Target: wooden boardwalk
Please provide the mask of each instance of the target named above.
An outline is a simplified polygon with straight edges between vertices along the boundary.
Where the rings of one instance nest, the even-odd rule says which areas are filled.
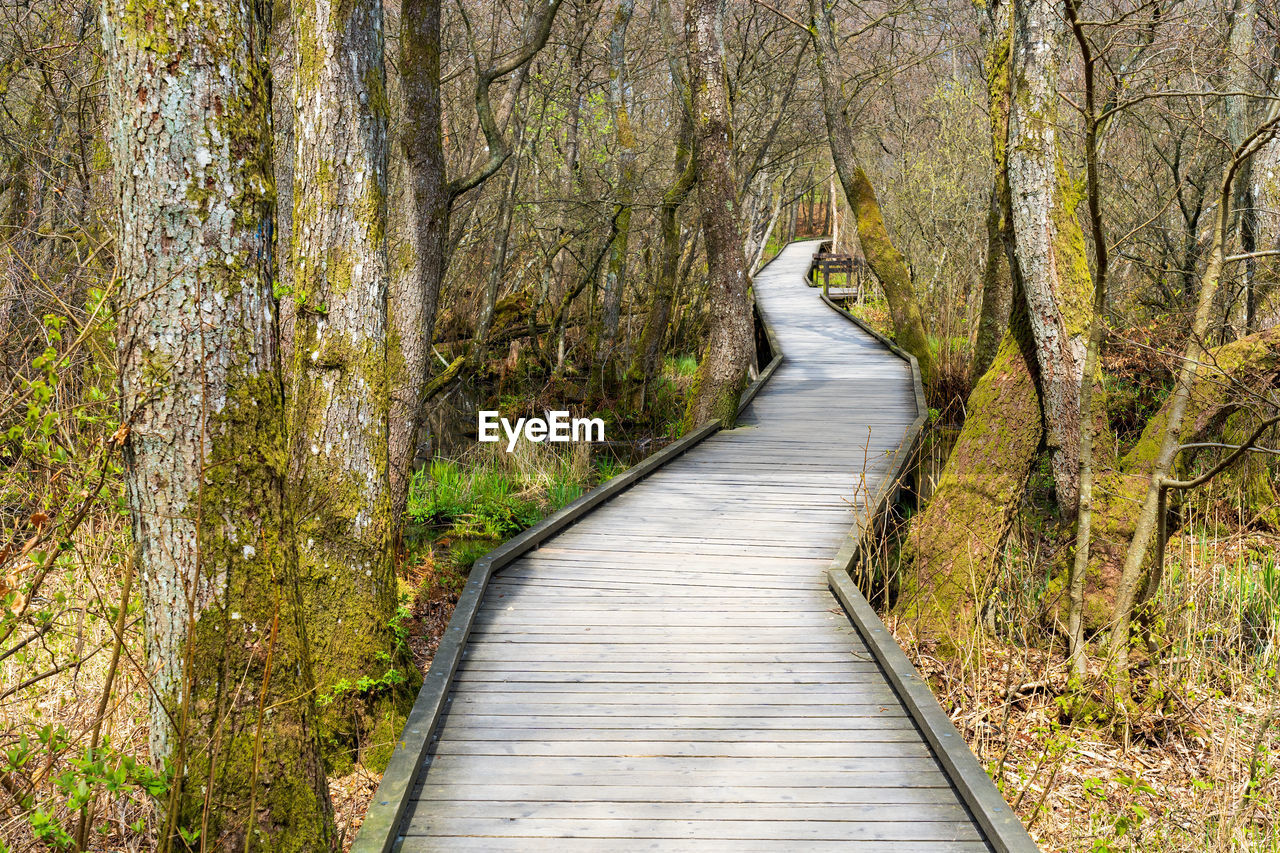
[[[483,591],[451,685],[394,833],[402,851],[813,851],[964,851],[1034,849],[987,833],[890,679],[828,586],[826,570],[895,464],[894,455],[918,413],[909,364],[822,302],[803,280],[817,243],[795,243],[755,278],[755,290],[785,358],[746,410],[739,429],[716,433],[495,572]],[[362,833],[357,849],[380,849]]]

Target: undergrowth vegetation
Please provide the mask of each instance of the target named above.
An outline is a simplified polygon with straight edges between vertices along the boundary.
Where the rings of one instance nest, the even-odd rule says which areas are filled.
[[[1280,843],[1280,700],[1280,569],[1276,561],[1277,531],[1247,522],[1246,497],[1236,483],[1213,481],[1187,499],[1168,547],[1164,574],[1132,650],[1133,696],[1125,718],[1117,718],[1104,637],[1095,637],[1083,679],[1071,676],[1056,578],[1070,555],[1069,538],[1049,493],[1049,473],[1040,466],[996,563],[995,582],[979,598],[985,602],[980,626],[948,627],[896,615],[911,611],[898,599],[884,617],[967,741],[1045,851],[1275,851]],[[902,517],[886,548],[871,561],[871,582],[895,593],[908,589],[895,537],[906,530]],[[1112,419],[1132,417],[1113,402]],[[1144,395],[1135,395],[1128,404],[1142,407]]]
[[[0,850],[154,850],[171,771],[148,760],[148,706],[151,687],[143,640],[141,580],[133,571],[133,547],[120,450],[129,428],[119,423],[109,294],[92,287],[84,314],[46,316],[32,369],[0,406]],[[640,413],[617,401],[605,415],[620,441],[597,446],[518,443],[512,454],[488,444],[454,459],[439,458],[414,474],[407,512],[409,529],[399,581],[402,604],[392,628],[425,671],[472,564],[483,554],[626,469],[629,463],[661,446],[678,415],[697,368],[696,358],[670,356],[649,397],[655,407]],[[339,833],[349,844],[379,779],[368,767],[350,768],[328,779]],[[538,399],[499,401],[534,411]],[[336,690],[363,690],[369,685],[350,684]]]

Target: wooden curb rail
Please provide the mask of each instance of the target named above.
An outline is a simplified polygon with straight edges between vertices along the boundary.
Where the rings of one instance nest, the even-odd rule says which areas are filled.
[[[928,684],[924,681],[852,579],[859,562],[880,532],[882,521],[891,510],[903,478],[917,459],[928,411],[916,358],[823,294],[820,298],[832,309],[864,330],[910,365],[918,413],[895,454],[893,467],[871,504],[872,511],[864,525],[854,524],[828,570],[828,583],[902,701],[995,851],[1002,853],[1036,853],[1040,850],[943,710]]]

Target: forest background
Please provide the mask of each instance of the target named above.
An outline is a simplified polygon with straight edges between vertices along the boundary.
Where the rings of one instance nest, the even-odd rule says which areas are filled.
[[[1279,589],[1275,460],[1280,303],[1280,12],[1263,0],[549,0],[298,0],[283,2],[9,0],[0,6],[0,692],[0,845],[9,850],[336,849],[350,842],[469,567],[482,553],[693,426],[732,418],[738,393],[755,370],[749,277],[791,239],[822,236],[859,262],[842,287],[850,309],[917,357],[931,416],[917,479],[920,504],[904,508],[861,582],[992,776],[1045,849],[1276,850]],[[474,447],[474,412],[484,407],[515,417],[565,408],[607,420],[606,443],[490,452]],[[834,425],[815,424],[815,441],[858,442]]]

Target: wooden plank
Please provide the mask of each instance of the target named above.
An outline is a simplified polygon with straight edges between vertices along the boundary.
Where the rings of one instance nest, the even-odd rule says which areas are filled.
[[[441,785],[428,778],[417,796],[424,802],[448,800],[475,802],[526,800],[537,796],[548,801],[571,802],[606,801],[665,804],[695,804],[714,803],[794,805],[815,804],[847,805],[900,804],[906,805],[956,803],[955,792],[948,786],[887,788],[878,786],[823,788],[799,787],[781,789],[735,785],[686,785],[677,787],[633,785],[566,785],[543,788],[523,782],[497,780],[478,785]]]
[[[915,821],[801,821],[640,819],[630,818],[591,819],[569,818],[438,817],[434,815],[414,816],[409,825],[407,835],[512,837],[517,838],[537,837],[555,839],[578,838],[685,839],[807,841],[966,841],[981,840],[972,822],[930,820],[927,812]]]
[[[680,715],[656,711],[647,715],[636,714],[621,715],[614,709],[589,715],[585,713],[575,716],[567,714],[493,714],[469,712],[454,708],[450,714],[450,722],[473,727],[503,727],[524,726],[549,729],[607,729],[646,730],[650,729],[683,731],[716,727],[782,731],[898,728],[914,730],[915,724],[904,709],[887,708],[883,711],[872,714],[832,713],[825,716],[808,716],[801,720],[789,714],[754,714],[728,709],[718,715]]]
[[[916,770],[808,771],[799,779],[795,773],[765,771],[745,778],[740,770],[730,767],[719,773],[695,769],[676,770],[668,768],[628,771],[622,779],[576,770],[571,766],[533,768],[524,766],[530,762],[505,760],[501,769],[478,765],[480,757],[466,762],[452,762],[452,756],[444,756],[439,762],[451,762],[443,767],[433,761],[427,769],[428,774],[436,774],[436,779],[446,785],[491,784],[496,774],[509,773],[528,785],[551,787],[559,785],[597,785],[625,783],[645,787],[686,786],[692,783],[732,785],[763,788],[778,792],[798,787],[823,788],[841,787],[868,788],[951,787],[947,777],[939,770],[925,772]],[[591,759],[574,759],[579,762]]]
[[[641,756],[670,757],[787,759],[806,758],[896,758],[930,759],[931,753],[928,746],[918,741],[870,741],[859,738],[840,743],[822,742],[728,741],[695,741],[577,739],[571,740],[467,739],[446,725],[434,750],[436,755],[533,756],[577,756],[610,757]]]
[[[708,728],[648,726],[633,726],[613,719],[614,729],[585,726],[522,728],[522,720],[507,726],[471,725],[467,717],[447,721],[441,730],[437,747],[447,738],[456,738],[462,741],[494,740],[501,742],[555,741],[587,744],[597,741],[618,743],[628,741],[711,744],[716,743],[746,743],[775,745],[784,750],[792,744],[817,744],[835,748],[848,744],[909,743],[922,743],[917,729],[902,717],[871,721],[874,725],[851,725],[846,719],[828,728],[811,727],[811,720],[798,727],[750,728]]]
[[[858,803],[787,804],[699,803],[677,804],[598,800],[585,802],[541,801],[461,801],[444,799],[440,800],[422,800],[414,821],[423,823],[435,819],[462,818],[493,818],[515,820],[530,818],[555,819],[573,819],[592,815],[601,818],[628,818],[644,820],[688,820],[696,818],[709,821],[742,820],[771,822],[792,821],[912,822],[926,815],[934,821],[968,821],[967,812],[956,803],[867,804]]]
[[[642,840],[631,838],[587,838],[571,839],[523,838],[505,840],[500,849],[524,851],[529,853],[641,853],[645,851],[660,851],[664,853],[785,853],[786,848],[777,841],[697,839],[662,839]],[[805,853],[927,853],[979,853],[990,850],[983,841],[933,842],[924,848],[918,841],[899,842],[875,841],[858,842],[844,841],[832,842],[810,841],[804,845]],[[494,839],[488,837],[466,836],[441,837],[411,836],[404,839],[401,853],[495,853]]]

